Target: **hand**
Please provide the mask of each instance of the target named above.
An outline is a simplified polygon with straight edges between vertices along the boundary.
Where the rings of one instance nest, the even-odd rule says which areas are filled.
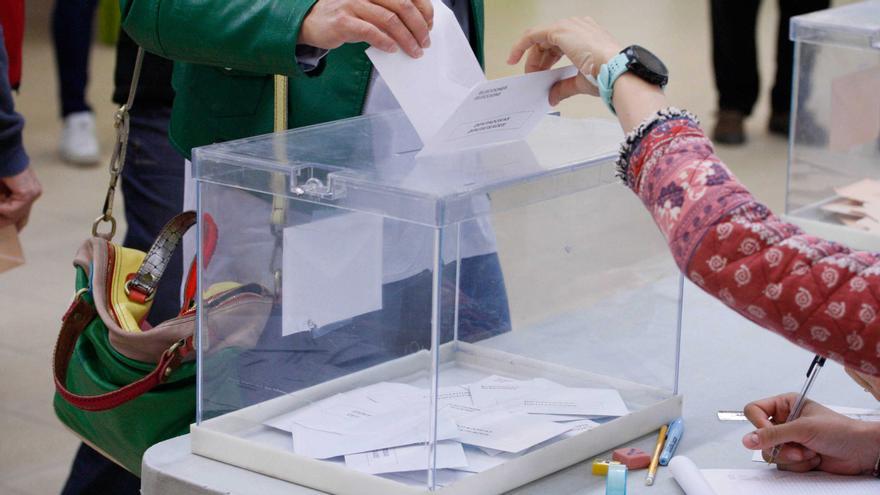
[[[761,450],[765,460],[769,460],[770,452],[775,445],[783,445],[776,460],[778,469],[788,471],[803,472],[816,469],[836,474],[851,475],[871,473],[880,451],[880,424],[859,421],[848,418],[812,401],[807,401],[799,418],[789,423],[785,423],[798,398],[798,394],[790,393],[753,402],[745,406],[745,415],[759,429],[744,436],[742,441],[745,447],[751,450]]]
[[[508,64],[517,64],[528,50],[525,68],[526,72],[531,72],[549,69],[565,55],[581,71],[577,76],[557,82],[551,90],[550,103],[555,106],[563,99],[579,94],[590,94],[598,97],[598,88],[588,80],[587,76],[594,78],[598,75],[600,67],[620,52],[623,48],[608,32],[589,17],[560,20],[551,25],[528,30],[512,49],[508,59]]]
[[[847,374],[861,387],[867,392],[871,394],[876,399],[880,402],[880,377],[866,374],[848,368],[844,368]]]
[[[325,49],[334,49],[345,43],[366,42],[379,49],[388,52],[395,52],[399,45],[410,57],[419,58],[423,53],[423,48],[430,46],[429,32],[433,24],[433,7],[430,0],[318,0],[303,22],[299,36],[298,43]]]
[[[31,168],[28,168],[16,175],[8,177],[0,177],[0,227],[15,225],[20,232],[27,223],[32,204],[42,193],[42,188]]]

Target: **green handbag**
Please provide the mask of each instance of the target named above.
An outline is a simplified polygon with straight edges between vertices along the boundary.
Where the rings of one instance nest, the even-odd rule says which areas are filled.
[[[112,213],[114,192],[124,159],[129,123],[128,114],[137,82],[143,54],[140,49],[128,101],[116,114],[117,139],[110,165],[110,182],[102,216],[95,221],[91,236],[80,248],[74,260],[76,275],[75,296],[63,318],[53,357],[53,372],[56,390],[54,406],[57,417],[87,444],[129,471],[140,476],[142,454],[155,443],[187,433],[196,411],[196,367],[193,359],[196,324],[196,287],[194,263],[188,275],[181,314],[152,328],[146,321],[158,283],[184,233],[197,222],[195,212],[184,212],[169,220],[147,253],[111,243],[116,225]],[[223,354],[223,359],[211,360],[226,368],[239,349],[252,347],[263,330],[274,302],[274,296],[258,284],[242,285],[227,280],[204,290],[201,305],[207,309],[200,338],[215,352]],[[218,235],[216,227],[209,216],[202,218],[203,256],[207,267]],[[109,232],[100,234],[97,227],[104,222],[109,223]]]

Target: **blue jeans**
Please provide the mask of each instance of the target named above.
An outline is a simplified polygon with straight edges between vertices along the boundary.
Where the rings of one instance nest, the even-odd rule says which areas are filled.
[[[85,100],[85,93],[88,80],[88,67],[95,13],[97,6],[97,0],[55,0],[51,23],[59,82],[59,90],[61,102],[61,114],[63,118],[72,113],[92,110]]]
[[[184,160],[170,144],[167,132],[171,109],[151,109],[132,113],[129,141],[122,178],[125,212],[128,227],[123,245],[146,251],[155,239],[159,231],[167,221],[182,210],[184,181]],[[62,495],[129,495],[140,494],[140,479],[89,447],[83,443],[78,450]],[[148,320],[154,325],[175,316],[179,312],[180,286],[182,275],[182,256],[178,249],[165,272],[158,288]]]
[[[204,419],[314,385],[432,347],[431,343],[432,273],[426,271],[383,286],[383,306],[381,310],[356,317],[343,327],[317,337],[308,331],[281,336],[281,307],[277,304],[256,346],[238,355],[238,370],[229,365],[228,356],[219,353],[216,358],[207,357],[204,366],[210,369],[203,390]],[[511,325],[507,294],[498,254],[493,253],[462,259],[459,286],[458,341],[476,342],[510,331]],[[453,340],[455,272],[453,263],[444,267],[442,277],[444,309],[441,315],[441,344]]]
[[[125,166],[122,173],[122,189],[125,206],[125,215],[128,226],[123,245],[146,252],[154,241],[162,227],[173,217],[182,211],[184,184],[184,158],[171,146],[168,136],[168,124],[170,120],[170,109],[153,109],[138,112],[136,105],[131,117],[131,128]],[[159,285],[147,320],[154,325],[176,316],[180,309],[180,287],[183,269],[182,253],[179,248],[174,254]]]

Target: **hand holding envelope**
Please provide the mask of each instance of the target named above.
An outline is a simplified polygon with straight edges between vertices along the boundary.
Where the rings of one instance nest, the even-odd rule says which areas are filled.
[[[430,45],[429,31],[433,22],[433,7],[430,0],[319,0],[312,7],[302,24],[297,43],[324,49],[334,49],[345,43],[366,42],[386,52],[396,52],[399,45],[410,57],[420,57],[423,49]]]
[[[550,109],[548,96],[551,88],[556,82],[577,75],[577,69],[570,67],[487,81],[453,13],[441,1],[434,2],[434,24],[431,47],[425,49],[423,57],[415,59],[400,53],[388,53],[376,48],[367,49],[367,54],[403,109],[424,144],[421,155],[442,152],[448,152],[525,139]]]

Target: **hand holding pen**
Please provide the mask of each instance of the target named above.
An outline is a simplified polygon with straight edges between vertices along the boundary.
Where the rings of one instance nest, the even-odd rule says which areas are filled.
[[[819,372],[825,364],[826,358],[816,355],[807,371],[806,377],[807,377],[797,401],[785,420],[787,422],[791,422],[797,419],[801,414],[806,401],[806,396],[813,384]],[[773,464],[778,456],[782,447],[782,444],[774,446],[771,452],[768,463]]]
[[[836,474],[855,475],[860,474],[871,475],[880,453],[880,423],[855,420],[837,413],[811,400],[806,400],[799,418],[795,420],[788,419],[789,412],[793,410],[799,396],[793,392],[752,402],[745,407],[744,412],[757,429],[745,435],[742,440],[744,447],[753,450],[762,450],[765,460],[769,460],[772,448],[782,445],[775,461],[778,469],[788,471],[800,472],[819,470]],[[784,424],[774,424],[771,418],[785,420]]]

